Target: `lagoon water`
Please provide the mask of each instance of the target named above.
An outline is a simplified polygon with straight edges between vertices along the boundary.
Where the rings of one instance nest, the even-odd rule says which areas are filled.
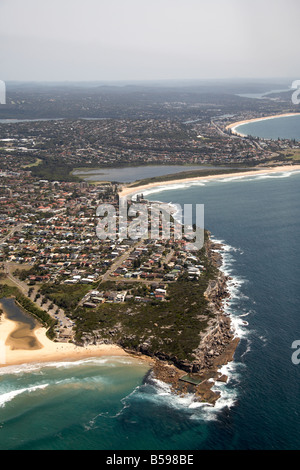
[[[215,408],[194,402],[193,396],[178,397],[171,394],[168,386],[152,379],[147,364],[131,358],[102,358],[73,362],[29,365],[0,369],[0,449],[79,449],[134,450],[263,449],[298,449],[300,445],[300,367],[292,363],[292,343],[300,338],[299,306],[300,302],[300,188],[300,173],[280,173],[266,176],[226,178],[219,180],[169,186],[167,191],[156,188],[147,198],[177,203],[205,204],[205,225],[215,238],[225,243],[224,270],[232,276],[231,299],[226,308],[232,316],[234,327],[241,340],[233,363],[223,369],[229,377],[229,383],[218,386],[222,394]]]
[[[145,166],[141,166],[120,168],[111,168],[85,169],[73,171],[73,174],[79,176],[86,181],[108,181],[124,183],[128,183],[147,178],[150,178],[189,171],[198,171],[202,170],[223,169],[223,167],[217,166],[219,167],[200,165],[149,165]]]

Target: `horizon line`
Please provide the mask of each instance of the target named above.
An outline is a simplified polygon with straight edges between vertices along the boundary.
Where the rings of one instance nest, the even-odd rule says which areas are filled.
[[[152,78],[134,79],[136,78],[128,79],[55,79],[51,80],[43,79],[8,79],[4,81],[7,83],[88,83],[125,82],[192,82],[223,81],[255,81],[262,80],[260,81],[275,80],[288,80],[293,79],[296,75],[294,76],[288,76],[250,77],[224,77],[218,78],[214,77],[206,78]]]

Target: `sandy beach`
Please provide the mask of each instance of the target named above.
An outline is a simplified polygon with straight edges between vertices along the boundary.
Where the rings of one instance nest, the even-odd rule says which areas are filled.
[[[12,365],[18,365],[27,363],[52,362],[67,360],[78,360],[91,357],[114,356],[129,356],[126,352],[118,346],[112,345],[102,345],[96,346],[80,347],[70,343],[63,343],[53,342],[46,337],[46,328],[38,327],[32,331],[38,343],[38,348],[34,348],[14,349],[10,335],[18,328],[18,323],[10,320],[4,314],[1,318],[0,323],[0,367]]]
[[[226,131],[227,130],[231,129],[232,133],[241,137],[246,137],[246,135],[236,131],[236,128],[242,125],[247,124],[253,122],[257,122],[265,120],[295,116],[300,115],[299,113],[287,113],[283,114],[271,116],[268,116],[264,117],[251,119],[237,122],[231,124],[226,127]]]
[[[131,195],[145,192],[147,190],[154,188],[159,187],[163,188],[169,185],[185,184],[191,182],[203,181],[207,181],[228,178],[242,178],[244,177],[261,175],[295,171],[300,171],[300,165],[283,165],[285,166],[269,167],[257,167],[257,169],[254,169],[240,173],[225,174],[221,174],[208,176],[203,176],[185,179],[171,180],[152,183],[136,187],[132,187],[128,186],[123,188],[119,194],[120,197],[127,197]]]
[[[47,338],[46,333],[46,329],[42,327],[35,328],[31,334],[35,341],[35,347],[26,347],[26,336],[24,339],[24,348],[20,347],[20,342],[17,349],[14,345],[13,333],[18,329],[20,330],[20,324],[10,320],[6,317],[5,311],[0,320],[0,367],[30,363],[51,362],[70,360],[79,360],[92,357],[113,356],[131,356],[121,348],[116,345],[90,345],[86,347],[77,346],[71,343],[64,343],[54,342]],[[266,175],[276,173],[291,172],[300,171],[300,165],[286,165],[274,167],[259,167],[242,173],[222,174],[191,178],[152,183],[143,186],[135,187],[123,187],[120,196],[127,197],[133,194],[141,193],[152,188],[157,187],[163,188],[169,185],[185,184],[190,182],[205,181],[228,178],[242,178],[250,176]]]

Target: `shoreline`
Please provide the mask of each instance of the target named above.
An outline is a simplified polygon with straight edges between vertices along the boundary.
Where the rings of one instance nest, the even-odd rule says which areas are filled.
[[[74,361],[88,358],[120,356],[132,358],[145,361],[153,371],[156,378],[172,385],[173,391],[179,394],[194,392],[197,400],[214,405],[219,398],[219,393],[212,390],[215,382],[227,382],[227,377],[220,372],[221,367],[234,360],[234,355],[240,339],[232,334],[230,317],[226,316],[223,309],[223,300],[229,296],[227,286],[228,278],[222,272],[222,256],[213,257],[220,273],[213,288],[206,294],[216,313],[216,322],[208,335],[207,341],[201,341],[198,348],[199,360],[204,365],[196,371],[179,369],[168,362],[158,360],[154,357],[142,355],[133,351],[127,351],[115,344],[108,344],[80,346],[70,343],[54,342],[47,338],[45,328],[39,326],[33,330],[34,336],[39,344],[39,348],[33,349],[12,349],[6,342],[17,326],[17,322],[10,320],[6,317],[5,309],[0,321],[0,368],[31,363],[39,363],[58,362],[66,360]],[[287,166],[268,167],[244,172],[240,174],[222,174],[162,182],[152,183],[134,188],[126,187],[121,191],[120,196],[132,194],[154,187],[164,187],[168,185],[207,180],[230,178],[242,178],[249,175],[254,176],[264,174],[300,171],[300,165],[285,165]],[[196,386],[190,383],[181,380],[185,374],[201,379],[201,383]],[[217,340],[223,342],[222,350],[218,350],[213,344]],[[211,241],[210,250],[219,244]],[[217,354],[211,354],[212,350]]]
[[[230,317],[225,315],[223,301],[230,296],[227,286],[228,276],[225,276],[221,269],[223,262],[222,255],[215,250],[222,250],[222,244],[212,241],[209,236],[206,247],[211,262],[219,269],[218,277],[210,282],[205,294],[210,306],[211,311],[215,313],[215,319],[199,337],[200,342],[194,353],[195,358],[192,362],[186,361],[175,363],[168,356],[164,359],[160,358],[155,355],[146,355],[138,351],[124,349],[115,344],[107,344],[78,346],[72,343],[53,342],[46,335],[47,328],[37,326],[32,330],[24,332],[24,336],[15,334],[21,330],[23,322],[9,320],[4,305],[0,303],[4,312],[0,320],[0,368],[32,364],[42,364],[67,361],[73,362],[90,358],[103,357],[125,357],[145,362],[149,367],[149,372],[154,373],[154,378],[170,385],[172,392],[177,395],[193,394],[196,401],[214,406],[220,397],[220,392],[213,390],[213,386],[219,382],[227,383],[228,377],[219,370],[224,366],[233,361],[235,352],[240,340],[234,335]],[[35,342],[35,347],[30,345],[33,338]],[[193,384],[193,380],[197,380],[197,385]]]
[[[215,315],[215,320],[201,336],[200,342],[198,347],[195,351],[195,360],[188,364],[190,370],[186,370],[180,369],[170,362],[157,361],[153,368],[155,378],[169,384],[173,392],[179,395],[194,394],[196,401],[214,406],[221,397],[221,393],[213,387],[219,383],[227,383],[229,378],[222,371],[223,368],[234,361],[234,356],[241,339],[234,330],[231,315],[225,314],[224,307],[224,300],[232,298],[228,286],[229,277],[221,270],[224,265],[223,252],[223,244],[216,241],[212,241],[211,237],[207,243],[207,248],[212,263],[218,269],[219,273],[216,279],[209,282],[205,295],[209,303],[209,308]]]
[[[164,190],[166,186],[173,185],[183,184],[195,182],[208,181],[226,178],[243,178],[249,176],[253,176],[269,174],[276,173],[296,171],[300,171],[300,165],[294,165],[287,165],[272,167],[257,167],[250,170],[245,170],[245,172],[237,173],[227,173],[215,175],[207,176],[202,176],[192,177],[184,179],[178,179],[149,183],[145,185],[137,186],[136,187],[124,186],[120,192],[119,191],[119,196],[124,198],[130,196],[155,188],[160,188]]]
[[[227,383],[229,378],[222,371],[223,368],[234,361],[235,352],[240,343],[241,338],[235,333],[231,315],[225,314],[224,307],[224,300],[232,298],[228,286],[229,277],[221,270],[224,265],[223,252],[223,244],[209,239],[206,246],[212,263],[217,268],[219,273],[216,279],[209,282],[205,295],[209,303],[209,308],[215,315],[215,320],[201,336],[200,342],[198,347],[195,351],[195,360],[185,365],[189,366],[185,370],[177,367],[169,361],[165,362],[157,359],[153,369],[155,378],[169,384],[173,392],[179,395],[194,394],[195,400],[213,406],[221,398],[221,394],[218,390],[214,390],[214,386],[220,383]]]
[[[115,344],[109,344],[78,346],[72,343],[53,342],[46,335],[47,328],[39,326],[30,331],[30,337],[34,339],[37,344],[33,348],[19,340],[23,340],[22,335],[12,335],[20,330],[21,322],[10,320],[2,303],[3,313],[0,320],[0,369],[5,367],[32,364],[38,364],[68,361],[76,361],[90,358],[103,357],[125,357],[145,362],[156,379],[169,384],[173,393],[177,395],[182,395],[192,393],[197,401],[214,406],[220,397],[220,392],[213,390],[214,384],[218,382],[226,383],[229,378],[220,372],[221,368],[234,360],[234,355],[240,339],[234,336],[230,317],[224,315],[223,300],[229,297],[227,286],[227,278],[220,269],[223,263],[222,255],[214,250],[222,249],[222,245],[212,241],[209,236],[207,243],[208,252],[212,263],[220,270],[216,279],[209,284],[205,295],[210,304],[210,308],[215,314],[215,320],[201,335],[200,343],[195,353],[195,360],[191,362],[184,361],[181,365],[174,363],[169,357],[163,360],[155,356],[142,354],[137,351],[124,349]],[[190,383],[190,379],[199,381],[197,385]],[[28,341],[28,330],[25,337]],[[188,376],[188,380],[181,380]]]
[[[252,122],[257,122],[261,121],[287,117],[300,116],[300,113],[286,113],[279,115],[275,115],[258,118],[255,118],[241,121],[233,123],[225,127],[226,130],[231,130],[233,134],[238,136],[241,137],[247,137],[247,135],[237,131],[236,130],[237,127],[248,124]]]
[[[224,264],[222,244],[210,240],[209,252],[213,263],[218,269],[219,273],[216,279],[208,288],[205,294],[211,308],[215,313],[216,322],[206,331],[205,336],[201,340],[196,353],[196,363],[186,364],[187,368],[179,368],[170,360],[163,361],[157,358],[152,369],[155,378],[170,385],[172,392],[179,395],[190,393],[194,394],[196,400],[214,406],[221,397],[221,393],[213,387],[219,383],[227,383],[229,378],[221,372],[223,368],[234,361],[235,352],[241,340],[234,328],[231,315],[226,314],[224,310],[224,300],[231,298],[229,283],[231,278],[222,271]],[[241,179],[248,176],[268,175],[269,174],[300,171],[300,165],[284,165],[273,167],[259,167],[240,173],[222,174],[192,178],[156,182],[134,187],[126,186],[119,192],[119,196],[125,198],[156,188],[167,189],[167,186],[185,184],[189,182],[205,181],[229,178]]]
[[[46,335],[46,328],[38,326],[32,332],[40,347],[33,349],[29,348],[19,349],[13,349],[13,340],[11,340],[11,334],[18,329],[19,323],[8,319],[4,310],[0,322],[0,368],[17,365],[32,363],[61,362],[59,361],[69,360],[73,361],[95,357],[112,356],[117,356],[130,357],[131,355],[118,346],[105,344],[101,345],[90,345],[85,347],[77,346],[71,343],[52,342]]]

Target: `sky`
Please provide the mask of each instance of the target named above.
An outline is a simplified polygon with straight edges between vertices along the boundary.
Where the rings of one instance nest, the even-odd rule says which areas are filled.
[[[299,26],[300,0],[0,0],[0,79],[22,81],[82,81],[214,79],[235,78],[266,78],[289,77],[300,80],[300,65],[299,56],[300,30]]]

